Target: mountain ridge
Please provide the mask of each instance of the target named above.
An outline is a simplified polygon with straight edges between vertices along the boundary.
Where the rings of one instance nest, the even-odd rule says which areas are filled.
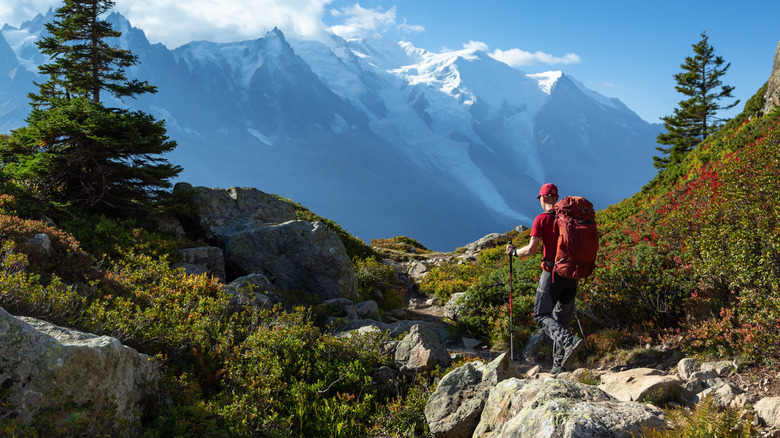
[[[259,39],[231,43],[193,42],[169,51],[163,44],[152,44],[120,14],[112,13],[107,19],[124,34],[116,43],[137,55],[140,63],[127,72],[158,87],[158,93],[129,101],[108,101],[108,105],[140,109],[166,121],[170,137],[180,145],[167,159],[185,168],[179,179],[198,185],[217,187],[250,186],[291,198],[338,222],[363,239],[411,234],[433,249],[449,249],[493,232],[528,224],[539,208],[533,197],[540,184],[553,180],[563,193],[585,195],[600,209],[633,194],[654,175],[651,158],[660,125],[649,125],[618,101],[591,91],[562,72],[553,84],[549,76],[528,75],[473,49],[439,54],[377,37],[348,41],[334,35],[327,41],[288,40],[278,28]],[[50,17],[40,16],[16,29],[4,27],[1,36],[14,35],[20,43],[11,46],[25,72],[42,58],[30,48],[32,37]],[[0,114],[0,126],[10,130],[21,125],[31,84],[6,98],[8,111]]]

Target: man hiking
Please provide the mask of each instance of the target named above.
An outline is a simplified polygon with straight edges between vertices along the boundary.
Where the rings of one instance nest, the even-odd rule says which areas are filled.
[[[543,245],[543,253],[542,272],[539,281],[534,303],[534,321],[543,333],[554,341],[553,356],[553,366],[549,372],[555,376],[570,365],[575,355],[584,345],[583,340],[571,333],[568,328],[575,309],[575,297],[577,290],[577,280],[554,274],[557,245],[559,235],[554,208],[558,198],[558,189],[554,184],[548,183],[542,186],[537,197],[544,212],[535,217],[530,234],[531,238],[528,245],[519,249],[510,243],[507,246],[506,251],[511,257],[515,256],[522,257],[535,254],[541,241]]]

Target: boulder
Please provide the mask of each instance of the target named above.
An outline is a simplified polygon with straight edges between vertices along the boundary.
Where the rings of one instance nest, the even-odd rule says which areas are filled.
[[[344,298],[335,298],[323,302],[321,306],[332,312],[335,311],[338,317],[345,317],[351,320],[359,320],[359,315],[357,307],[350,301]]]
[[[29,424],[38,413],[50,408],[56,411],[63,410],[63,418],[67,418],[69,411],[76,415],[86,410],[91,410],[96,413],[106,409],[132,424],[136,422],[146,400],[153,392],[159,377],[159,369],[151,358],[123,345],[116,339],[105,336],[97,336],[57,326],[32,318],[14,317],[0,307],[0,385],[5,392],[3,403],[13,408],[22,424]]]
[[[505,380],[520,377],[519,371],[509,355],[504,353],[488,364],[476,361],[468,362],[445,375],[441,380],[426,404],[424,413],[432,436],[439,438],[471,437],[476,427],[479,423],[483,408],[492,387]]]
[[[273,286],[267,278],[261,274],[251,274],[236,279],[226,286],[227,292],[231,294],[231,303],[234,307],[239,308],[248,305],[260,308],[270,308],[273,304],[273,302],[267,293],[274,290]]]
[[[754,407],[756,413],[769,427],[776,428],[780,428],[780,397],[770,397],[759,400]]]
[[[402,320],[406,319],[407,315],[406,313],[407,312],[402,309],[391,309],[384,313],[386,314],[384,315],[394,320]]]
[[[209,239],[213,239],[219,242],[226,232],[260,224],[275,224],[287,222],[296,219],[295,207],[289,202],[285,201],[274,195],[268,194],[254,188],[245,188],[233,187],[226,189],[221,189],[202,187],[193,187],[186,183],[178,183],[174,188],[174,192],[182,190],[190,191],[192,195],[192,203],[198,207],[201,225],[205,230]]]
[[[435,306],[440,306],[441,300],[437,297],[429,297],[431,298],[426,297],[426,298],[411,298],[407,307],[411,310],[426,309]]]
[[[278,290],[298,290],[316,295],[324,300],[344,297],[355,303],[358,297],[358,289],[357,278],[350,259],[340,238],[320,222],[292,221],[279,224],[255,226],[224,234],[226,263],[237,272],[264,274]]]
[[[368,300],[355,304],[359,318],[363,318],[374,319],[378,320],[380,318],[379,313],[379,307],[376,301],[372,300]]]
[[[730,361],[719,361],[715,362],[706,362],[701,365],[701,372],[707,373],[712,372],[717,376],[721,377],[725,376],[734,371],[736,371],[736,367],[734,363]]]
[[[668,376],[659,370],[647,368],[637,368],[615,373],[609,373],[601,375],[601,384],[597,387],[615,398],[622,401],[643,401],[646,399],[666,399],[676,391],[680,391],[681,381],[675,376]]]
[[[46,254],[50,253],[52,249],[50,237],[46,234],[40,233],[35,235],[28,240],[30,244],[40,249],[40,251]]]
[[[525,437],[543,438],[548,437],[624,437],[641,436],[644,428],[657,428],[663,426],[663,412],[655,407],[634,402],[620,402],[596,387],[554,379],[524,380],[510,378],[499,383],[492,389],[479,423],[472,436],[476,438]]]
[[[443,369],[448,367],[451,363],[451,358],[446,348],[437,335],[429,328],[421,324],[417,324],[412,326],[408,333],[402,340],[398,346],[395,353],[395,361],[401,371],[405,373],[413,373],[433,370],[437,366]]]
[[[420,280],[426,276],[429,270],[429,265],[421,261],[411,261],[407,273],[410,278],[414,280]]]
[[[226,278],[225,269],[225,261],[223,252],[219,247],[201,247],[181,249],[177,251],[182,257],[182,261],[174,266],[174,268],[183,267],[186,273],[195,275],[206,274],[211,277],[218,278],[224,282]]]
[[[765,115],[775,108],[780,106],[780,42],[778,44],[774,58],[773,70],[768,80],[766,93],[764,96],[764,106],[762,111]]]
[[[739,395],[745,392],[729,382],[726,382],[722,385],[721,385],[713,390],[713,394],[714,400],[717,406],[721,408],[725,408],[731,406],[733,402],[737,397]]]
[[[408,334],[415,325],[424,325],[428,324],[419,320],[405,320],[389,323],[369,319],[347,320],[340,319],[338,320],[330,320],[334,327],[340,331],[335,336],[342,337],[346,337],[350,336],[354,333],[363,333],[376,331],[379,332],[386,332],[388,337],[395,338],[399,336]]]
[[[443,315],[451,320],[456,321],[460,319],[462,313],[466,306],[467,296],[465,292],[458,292],[453,294],[444,306]]]
[[[686,381],[690,379],[691,375],[696,371],[696,363],[695,359],[691,358],[684,358],[678,362],[677,368],[678,370],[678,374],[681,379]]]

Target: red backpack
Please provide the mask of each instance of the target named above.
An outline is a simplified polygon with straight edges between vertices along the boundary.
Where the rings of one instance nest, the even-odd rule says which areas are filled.
[[[587,278],[594,270],[596,257],[599,245],[599,237],[595,220],[595,214],[592,203],[582,197],[568,196],[555,203],[556,221],[559,235],[555,260],[555,273],[566,278],[577,279]]]

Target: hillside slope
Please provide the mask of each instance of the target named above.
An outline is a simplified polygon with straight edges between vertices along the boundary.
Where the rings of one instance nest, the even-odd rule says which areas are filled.
[[[742,357],[746,361],[772,363],[780,358],[780,210],[777,201],[780,197],[780,111],[776,110],[764,116],[750,117],[760,105],[763,89],[746,106],[746,111],[704,142],[679,165],[660,175],[631,198],[600,212],[598,218],[602,233],[602,247],[595,277],[582,292],[582,299],[595,318],[608,326],[641,328],[657,333],[659,329],[679,328],[669,340],[722,355]]]

